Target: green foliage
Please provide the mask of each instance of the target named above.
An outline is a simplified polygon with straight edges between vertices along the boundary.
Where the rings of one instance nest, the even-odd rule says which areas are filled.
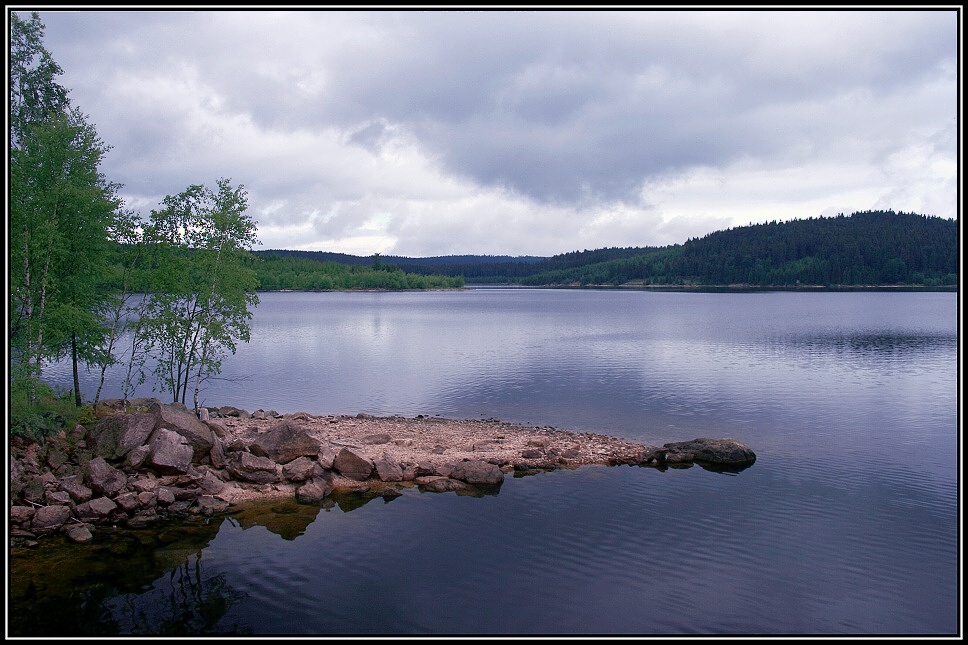
[[[8,65],[10,84],[10,101],[9,105],[11,148],[17,148],[25,137],[29,128],[46,121],[52,116],[64,112],[69,104],[68,90],[54,80],[64,72],[43,45],[44,26],[35,10],[26,21],[14,12],[10,12],[10,41]]]
[[[150,270],[144,275],[146,298],[140,312],[138,333],[148,351],[157,359],[154,375],[175,401],[185,403],[190,383],[194,383],[194,406],[198,408],[198,395],[203,381],[220,373],[222,358],[236,351],[236,342],[249,340],[249,306],[257,303],[255,275],[246,262],[251,247],[257,243],[255,222],[247,215],[247,196],[243,186],[233,187],[228,179],[221,178],[214,189],[195,184],[177,195],[164,197],[161,210],[152,211],[145,234]]]
[[[82,408],[78,408],[74,403],[74,396],[72,392],[57,391],[34,377],[25,376],[12,380],[10,390],[10,436],[23,437],[35,440],[39,440],[65,428],[73,428],[83,419],[89,421],[89,414],[82,415]]]
[[[96,424],[100,419],[95,412],[95,406],[90,404],[79,406],[74,408],[76,411],[76,423],[86,427],[90,427]]]
[[[108,231],[121,201],[116,197],[117,186],[108,182],[97,168],[108,150],[84,115],[69,104],[67,90],[53,80],[62,72],[42,45],[43,26],[35,12],[27,22],[11,15],[11,115],[9,215],[10,223],[10,339],[19,360],[40,371],[43,360],[71,356],[77,390],[78,363],[97,360],[106,330],[98,310],[106,299],[98,279],[106,270]]]
[[[127,370],[122,385],[122,395],[125,399],[143,380],[142,364],[146,354],[141,349],[140,321],[143,315],[146,301],[136,289],[138,284],[147,285],[145,266],[148,253],[142,219],[135,211],[119,211],[109,234],[114,243],[108,244],[105,255],[106,269],[99,278],[99,287],[106,298],[98,313],[103,317],[107,331],[102,340],[98,357],[92,364],[100,368],[100,378],[93,402],[98,402],[105,383],[107,368],[121,361],[117,355],[119,341],[126,330],[132,330],[131,344],[128,348]]]
[[[396,266],[379,261],[379,256],[374,256],[374,266],[350,265],[329,261],[321,262],[313,259],[269,252],[264,252],[247,259],[247,263],[252,269],[258,282],[258,288],[265,291],[284,290],[312,291],[317,290],[389,290],[461,288],[465,284],[461,276],[423,275],[405,272]]]
[[[101,367],[101,381],[94,401],[99,398],[107,367],[119,360],[117,341],[126,329],[132,330],[123,392],[129,393],[146,379],[143,368],[149,356],[157,361],[156,375],[176,399],[184,403],[190,381],[194,379],[196,408],[200,383],[220,371],[221,359],[249,337],[249,305],[257,303],[255,275],[244,259],[256,241],[255,224],[248,215],[245,189],[221,178],[214,189],[195,184],[176,196],[167,196],[147,221],[123,208],[117,193],[121,186],[108,182],[98,168],[108,149],[84,114],[70,104],[67,90],[55,81],[62,71],[42,44],[44,27],[35,11],[29,19],[10,14],[10,137],[8,210],[10,239],[9,334],[11,355],[12,433],[26,435],[50,432],[83,412],[78,375],[79,364]],[[55,392],[41,381],[44,361],[71,358],[75,385],[71,393]]]

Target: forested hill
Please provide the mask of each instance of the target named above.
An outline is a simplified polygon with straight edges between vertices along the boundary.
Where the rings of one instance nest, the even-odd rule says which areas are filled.
[[[631,257],[586,265],[568,270],[537,274],[521,280],[521,284],[542,285],[556,284],[731,285],[772,286],[815,285],[832,286],[889,285],[905,284],[929,286],[957,285],[958,281],[958,260],[959,240],[957,220],[889,211],[867,211],[846,215],[759,224],[729,229]]]

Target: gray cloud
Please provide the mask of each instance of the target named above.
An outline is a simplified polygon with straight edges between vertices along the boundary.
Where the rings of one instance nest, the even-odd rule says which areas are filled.
[[[113,150],[103,170],[138,205],[222,175],[247,185],[264,241],[293,248],[420,254],[479,252],[549,254],[582,248],[673,243],[723,227],[767,219],[816,216],[826,209],[887,207],[956,216],[957,14],[952,11],[396,11],[199,11],[43,11],[48,47],[65,70],[63,82]]]

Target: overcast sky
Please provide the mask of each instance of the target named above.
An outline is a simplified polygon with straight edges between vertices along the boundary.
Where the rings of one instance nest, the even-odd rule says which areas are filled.
[[[268,11],[41,11],[47,48],[65,72],[59,79],[111,149],[101,168],[108,179],[120,183],[126,205],[147,215],[167,195],[226,177],[246,187],[262,248],[426,256],[456,254],[545,255],[610,246],[662,246],[749,223],[890,208],[954,219],[958,206],[958,13],[953,10],[715,11]]]

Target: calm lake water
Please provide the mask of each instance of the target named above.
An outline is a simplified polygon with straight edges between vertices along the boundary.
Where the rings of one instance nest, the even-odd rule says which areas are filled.
[[[50,578],[11,564],[11,632],[133,634],[580,634],[621,635],[738,634],[951,635],[960,631],[958,293],[689,293],[481,288],[444,292],[374,293],[265,293],[253,315],[251,341],[225,362],[222,377],[202,393],[203,404],[293,412],[486,418],[614,435],[654,445],[700,437],[734,437],[757,452],[756,465],[733,476],[692,468],[591,467],[507,479],[497,495],[474,497],[407,491],[398,499],[311,507],[287,503],[255,508],[189,532],[173,527],[164,547],[104,546],[35,549]],[[78,569],[68,586],[50,571]],[[69,386],[68,370],[58,365],[49,375]],[[93,374],[82,388],[89,398],[94,392]]]

